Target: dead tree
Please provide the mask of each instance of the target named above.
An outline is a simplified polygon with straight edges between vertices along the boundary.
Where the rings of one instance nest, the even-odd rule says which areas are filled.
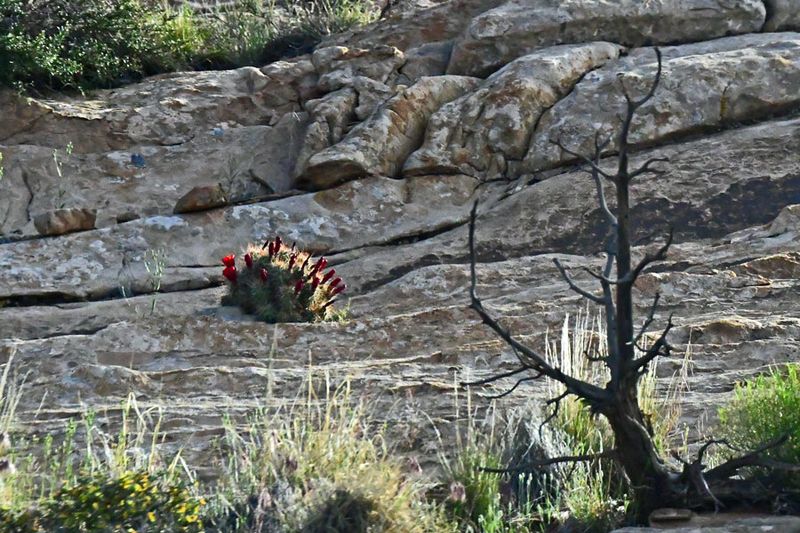
[[[749,502],[772,495],[781,489],[760,487],[734,477],[741,468],[758,465],[779,469],[800,471],[800,466],[776,463],[765,458],[764,452],[782,443],[778,440],[708,471],[701,462],[709,447],[721,442],[711,441],[702,447],[696,459],[683,463],[682,470],[672,466],[661,456],[654,442],[652,430],[640,409],[637,393],[637,383],[654,359],[671,354],[668,335],[673,325],[671,315],[662,331],[648,348],[643,347],[643,341],[653,323],[659,299],[656,295],[642,326],[636,329],[634,322],[632,290],[637,279],[651,263],[665,259],[673,238],[671,230],[660,247],[633,265],[631,255],[631,226],[630,183],[639,176],[665,173],[658,165],[666,162],[666,158],[653,158],[632,170],[629,163],[631,148],[629,137],[632,121],[638,109],[654,96],[662,75],[662,59],[660,51],[656,49],[658,69],[649,91],[639,99],[632,97],[621,76],[619,81],[627,109],[621,121],[616,150],[616,170],[610,171],[601,162],[601,155],[609,146],[610,139],[603,142],[595,135],[594,154],[590,157],[568,148],[559,140],[552,141],[563,151],[581,162],[594,181],[598,202],[609,230],[605,248],[606,261],[602,271],[584,269],[599,282],[601,292],[595,293],[581,287],[556,258],[555,265],[570,289],[603,309],[607,335],[607,356],[589,359],[594,363],[607,365],[610,377],[604,388],[564,373],[534,349],[521,343],[486,310],[476,293],[476,266],[475,233],[477,201],[471,212],[469,231],[469,248],[471,269],[470,306],[494,332],[513,349],[521,365],[516,369],[465,385],[485,385],[511,377],[518,379],[513,390],[523,383],[547,377],[563,385],[565,393],[546,402],[556,410],[563,399],[570,395],[577,397],[595,414],[606,418],[614,434],[614,449],[601,454],[549,459],[546,463],[595,460],[601,457],[614,457],[626,475],[633,495],[638,518],[642,520],[656,507],[671,506],[717,507],[731,501]],[[606,201],[605,186],[612,184],[617,198],[613,210]]]

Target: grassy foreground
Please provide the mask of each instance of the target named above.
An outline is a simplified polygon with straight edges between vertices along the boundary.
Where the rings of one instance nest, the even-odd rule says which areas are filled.
[[[81,90],[116,86],[138,80],[147,75],[182,70],[224,69],[250,65],[261,66],[280,58],[307,52],[325,36],[370,22],[380,14],[370,0],[312,0],[279,2],[275,0],[240,0],[199,13],[187,7],[173,8],[164,0],[0,0],[0,84],[22,90]]]
[[[336,386],[331,376],[310,370],[306,388],[291,406],[275,410],[258,410],[245,419],[225,418],[224,435],[215,442],[215,466],[219,475],[215,482],[201,484],[179,454],[163,456],[160,407],[142,408],[132,394],[122,405],[121,423],[112,435],[103,430],[97,414],[87,410],[81,420],[70,422],[57,442],[50,436],[26,443],[24,433],[15,434],[14,411],[24,391],[24,376],[14,376],[12,360],[0,376],[0,429],[13,437],[4,440],[0,454],[0,530],[13,532],[82,531],[168,532],[175,531],[274,532],[461,531],[495,533],[548,531],[556,525],[569,525],[581,531],[605,532],[626,522],[629,502],[623,477],[613,462],[567,464],[503,473],[491,472],[535,459],[602,451],[612,446],[610,432],[577,403],[567,403],[550,425],[539,425],[546,415],[538,401],[504,412],[495,407],[477,408],[469,391],[454,390],[454,422],[430,426],[431,434],[438,435],[436,465],[421,469],[419,458],[398,453],[388,442],[387,426],[374,416],[374,403],[354,395],[346,378]],[[786,427],[795,428],[796,400],[800,392],[797,368],[782,373],[775,372],[738,388],[733,402],[723,411],[721,431],[763,441]],[[642,382],[643,408],[651,415],[659,444],[666,447],[680,440],[679,405],[689,363],[688,354],[682,369],[673,377],[667,390],[656,391],[654,369]],[[559,340],[552,342],[550,356],[584,377],[603,380],[582,357],[587,343],[596,342],[601,325],[579,315],[572,323],[566,320]],[[780,453],[797,453],[796,440]],[[766,415],[777,423],[765,428],[761,422]]]

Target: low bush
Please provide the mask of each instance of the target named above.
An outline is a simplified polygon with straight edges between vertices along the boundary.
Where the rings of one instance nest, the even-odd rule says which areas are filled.
[[[371,21],[377,14],[374,3],[364,0],[316,0],[305,2],[288,2],[278,16],[274,2],[242,0],[202,13],[196,13],[186,6],[175,9],[164,3],[133,0],[0,0],[0,84],[21,89],[85,89],[111,87],[137,80],[147,75],[178,70],[232,68],[248,65],[260,66],[284,56],[308,51],[326,35]]]
[[[147,74],[180,68],[186,65],[191,48],[190,43],[182,42],[178,35],[169,33],[169,21],[143,6],[136,0],[122,0],[111,2],[100,0],[0,0],[0,82],[6,85],[20,87],[28,86],[58,89],[75,89],[93,87],[106,87],[140,78]]]
[[[800,465],[800,365],[791,365],[783,369],[773,369],[768,373],[737,385],[732,398],[728,404],[719,410],[720,426],[720,437],[726,439],[737,451],[731,452],[737,456],[743,451],[752,451],[783,436],[788,437],[784,444],[768,451],[767,455],[772,459]],[[800,488],[800,477],[795,473],[786,477]],[[752,474],[760,473],[755,469]]]
[[[152,533],[180,532],[185,533],[201,532],[203,528],[200,518],[200,511],[205,502],[202,498],[193,497],[189,489],[180,482],[162,474],[152,474],[145,471],[125,472],[121,477],[109,477],[106,471],[79,478],[76,482],[59,490],[53,497],[25,510],[0,510],[0,524],[4,531],[35,532],[66,531],[71,532],[121,531],[146,531]]]

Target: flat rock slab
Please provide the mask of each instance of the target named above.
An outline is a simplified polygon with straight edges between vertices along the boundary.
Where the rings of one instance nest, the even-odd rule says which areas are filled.
[[[218,264],[221,257],[231,253],[238,253],[248,245],[278,234],[289,243],[296,241],[301,248],[316,253],[326,253],[388,243],[461,224],[467,219],[469,201],[474,191],[474,180],[465,176],[429,176],[406,180],[379,178],[351,182],[335,189],[281,199],[270,203],[236,206],[200,214],[150,217],[90,232],[79,233],[54,241],[31,240],[3,245],[0,249],[3,265],[0,269],[0,298],[21,298],[25,301],[96,299],[118,294],[120,287],[132,287],[135,293],[145,290],[152,277],[146,268],[146,253],[160,250],[164,252],[165,282],[179,290],[181,281],[192,287],[205,286],[211,283],[204,268]]]
[[[793,33],[732,37],[711,42],[665,49],[662,78],[654,97],[638,111],[631,126],[630,143],[642,145],[655,145],[688,136],[743,123],[756,122],[800,108],[800,96],[796,89],[800,84],[800,35]],[[531,137],[529,148],[516,172],[531,172],[556,166],[566,161],[575,161],[575,157],[562,151],[554,142],[559,141],[570,150],[589,156],[593,155],[595,134],[611,141],[607,149],[611,153],[616,147],[617,117],[624,113],[625,104],[620,83],[624,82],[634,98],[649,91],[657,70],[656,57],[652,50],[640,50],[619,64],[611,64],[588,74],[568,96],[544,113]]]
[[[632,47],[645,45],[706,40],[733,34],[756,32],[763,26],[765,18],[764,4],[758,0],[735,0],[724,3],[706,0],[620,0],[613,2],[602,2],[595,0],[511,0],[474,18],[462,36],[456,40],[447,73],[484,76],[516,58],[539,48],[562,44],[600,40],[609,41]]]
[[[629,527],[615,530],[611,533],[735,533],[761,533],[765,532],[784,533],[800,533],[800,517],[786,516],[778,516],[740,519],[724,523],[724,514],[717,519],[708,522],[717,522],[717,525],[704,525],[702,520],[687,526],[665,527]]]

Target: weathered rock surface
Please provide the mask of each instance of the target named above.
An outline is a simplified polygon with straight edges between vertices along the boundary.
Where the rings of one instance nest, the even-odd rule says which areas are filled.
[[[476,85],[477,79],[459,76],[440,76],[420,79],[417,83],[390,99],[370,118],[357,126],[340,142],[312,156],[298,180],[300,185],[317,189],[327,188],[348,180],[371,175],[396,176],[400,167],[413,150],[421,143],[425,128],[431,115],[444,104],[458,97]]]
[[[40,235],[47,236],[56,236],[78,231],[84,231],[94,229],[96,220],[96,211],[92,209],[60,209],[40,214],[34,217],[33,222]]]
[[[178,200],[173,211],[176,214],[181,214],[207,210],[226,205],[228,201],[225,191],[219,184],[215,185],[199,186],[193,188]]]
[[[768,17],[763,30],[766,31],[785,31],[787,30],[800,31],[800,3],[796,0],[763,0],[767,9]]]
[[[446,229],[463,222],[467,215],[467,205],[473,193],[474,181],[466,176],[428,176],[404,181],[382,178],[350,182],[336,189],[280,199],[269,203],[236,206],[194,215],[154,216],[90,232],[78,233],[57,241],[30,240],[0,246],[0,299],[19,298],[24,302],[60,297],[68,300],[105,298],[118,293],[120,287],[133,286],[136,294],[147,286],[149,275],[144,266],[145,253],[151,250],[165,250],[168,269],[161,290],[181,290],[210,284],[205,267],[217,265],[221,257],[244,248],[246,244],[279,234],[287,241],[317,253],[331,253],[388,243]],[[41,268],[46,264],[57,264],[56,268]]]
[[[746,518],[723,523],[723,520],[717,520],[718,525],[706,525],[693,524],[688,526],[666,527],[629,527],[615,530],[613,533],[714,533],[760,533],[768,531],[778,533],[800,533],[800,517],[785,516],[781,517]]]
[[[734,37],[713,42],[666,49],[661,86],[653,99],[640,109],[632,125],[631,142],[637,144],[653,144],[739,123],[763,120],[775,115],[800,108],[800,96],[796,89],[800,83],[800,34],[786,33],[770,35]],[[590,73],[577,85],[572,93],[543,115],[532,137],[529,149],[520,168],[529,171],[551,167],[574,157],[562,151],[551,142],[559,139],[569,149],[585,154],[592,154],[595,133],[613,139],[608,151],[615,148],[613,133],[617,116],[625,110],[618,73],[625,72],[622,79],[633,95],[643,95],[648,89],[657,70],[653,52],[642,50],[627,60]]]
[[[735,34],[759,31],[764,23],[765,11],[763,3],[757,0],[736,0],[722,3],[708,0],[624,0],[612,2],[600,2],[596,0],[511,0],[474,18],[462,37],[457,38],[447,73],[484,76],[514,59],[539,48],[561,44],[599,40],[615,42],[627,46],[636,46],[705,40]]]
[[[318,85],[321,90],[328,92],[352,85],[357,78],[364,77],[382,83],[387,83],[405,61],[404,53],[396,47],[386,45],[378,45],[368,49],[339,46],[319,48],[312,54],[311,59],[319,75]]]
[[[435,172],[454,172],[483,176],[505,175],[507,159],[521,160],[527,151],[530,135],[543,112],[561,100],[586,73],[618,57],[621,47],[608,43],[585,44],[548,48],[513,61],[491,76],[475,91],[447,105],[436,105],[442,108],[431,118],[424,144],[406,162],[403,170],[405,175],[417,175]]]
[[[0,91],[0,146],[5,168],[0,194],[0,363],[14,354],[15,365],[31,372],[19,412],[25,430],[59,429],[88,405],[113,420],[120,401],[133,392],[143,407],[162,406],[167,427],[193,466],[202,464],[225,411],[242,415],[252,408],[292,404],[310,371],[338,383],[350,375],[355,391],[380,396],[381,416],[391,421],[400,445],[433,458],[427,420],[447,421],[455,417],[451,390],[460,376],[480,376],[510,368],[514,357],[468,310],[467,221],[474,200],[479,199],[477,289],[487,307],[524,340],[541,347],[569,313],[585,312],[585,303],[562,283],[552,260],[559,257],[587,288],[595,281],[579,267],[601,265],[600,215],[591,179],[548,142],[559,137],[566,146],[585,152],[595,133],[614,132],[622,102],[617,74],[636,95],[648,88],[656,68],[653,49],[634,46],[664,43],[664,77],[655,97],[634,121],[632,163],[668,156],[664,175],[639,178],[633,188],[636,257],[651,249],[671,224],[677,238],[669,259],[646,272],[635,286],[637,314],[645,313],[656,291],[663,295],[658,321],[675,312],[675,356],[660,363],[658,377],[668,381],[690,345],[694,364],[681,416],[696,439],[715,422],[715,407],[728,397],[734,383],[772,365],[800,362],[800,50],[794,1],[728,0],[574,1],[416,0],[389,10],[388,20],[326,41],[309,55],[256,68],[159,76],[128,87],[86,95],[26,99]],[[275,234],[328,258],[347,282],[351,319],[342,323],[265,325],[218,304],[224,291],[219,258]],[[33,219],[61,208],[97,210],[95,229],[40,239]],[[194,188],[225,192],[227,202],[194,202],[198,212],[173,215],[176,202]],[[541,397],[546,390],[538,384],[503,404],[508,407]],[[155,278],[152,261],[163,256],[163,277]],[[485,74],[484,80],[445,72]],[[476,406],[489,391],[475,391]]]

